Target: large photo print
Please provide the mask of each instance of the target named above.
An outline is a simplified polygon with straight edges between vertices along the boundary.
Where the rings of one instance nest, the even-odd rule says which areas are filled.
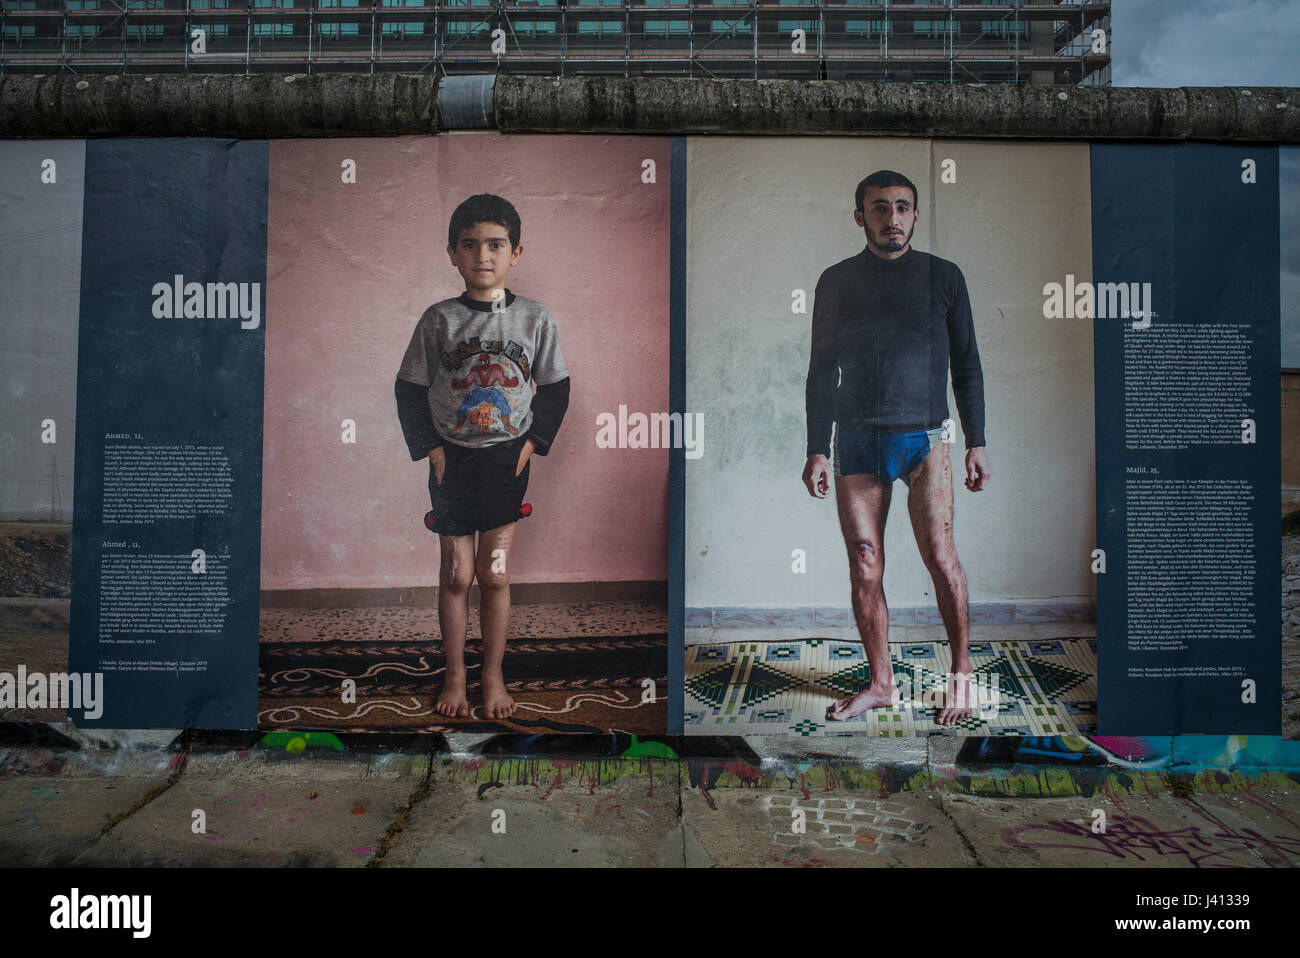
[[[1091,276],[1088,147],[1082,144],[1013,144],[912,140],[742,140],[717,138],[690,142],[688,398],[715,418],[711,454],[687,465],[686,733],[801,736],[1078,735],[1095,730],[1097,698],[1096,591],[1088,557],[1094,543],[1092,324],[1045,319],[1044,286]]]
[[[664,732],[666,725],[667,637],[667,449],[602,448],[597,427],[602,413],[668,408],[668,141],[661,139],[464,135],[429,139],[275,142],[271,154],[267,365],[259,724],[265,727],[392,731]]]

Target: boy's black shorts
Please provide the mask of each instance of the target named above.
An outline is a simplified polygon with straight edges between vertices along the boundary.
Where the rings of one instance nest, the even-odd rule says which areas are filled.
[[[520,518],[519,512],[526,491],[531,464],[531,456],[520,476],[515,475],[518,459],[526,437],[521,437],[480,448],[469,448],[448,442],[443,445],[446,459],[446,467],[441,484],[437,483],[431,461],[428,483],[435,522],[433,532],[446,535],[467,535],[500,527]]]

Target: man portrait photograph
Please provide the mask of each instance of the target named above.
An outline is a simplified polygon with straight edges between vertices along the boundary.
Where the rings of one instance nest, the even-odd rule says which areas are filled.
[[[852,748],[855,737],[1083,735],[1096,731],[1097,690],[1095,409],[1093,325],[1044,316],[1044,286],[1093,272],[1089,150],[1077,144],[874,138],[711,139],[690,144],[690,213],[686,233],[686,400],[710,421],[709,453],[685,465],[683,733],[799,737],[818,749]]]

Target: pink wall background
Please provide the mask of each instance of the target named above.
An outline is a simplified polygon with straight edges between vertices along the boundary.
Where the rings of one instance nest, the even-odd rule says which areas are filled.
[[[527,497],[535,512],[518,526],[512,568],[514,582],[666,580],[668,459],[664,450],[597,449],[595,417],[626,403],[630,412],[668,410],[669,211],[669,142],[667,138],[455,134],[436,137],[271,141],[270,166],[262,546],[262,589],[436,586],[437,537],[425,529],[427,460],[412,463],[401,436],[393,393],[394,376],[419,316],[427,306],[464,290],[445,253],[448,220],[456,205],[474,192],[497,192],[520,211],[524,253],[507,281],[511,290],[542,302],[554,317],[573,385],[569,410],[549,457],[535,457]],[[341,183],[343,159],[356,161],[356,184]],[[357,443],[341,442],[343,419],[356,421]],[[655,160],[657,183],[641,183],[642,161]]]

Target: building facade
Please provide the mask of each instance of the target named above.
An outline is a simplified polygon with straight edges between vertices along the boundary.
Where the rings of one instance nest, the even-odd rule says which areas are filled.
[[[0,15],[0,72],[150,73],[405,72],[772,78],[1110,85],[1110,3],[1039,0],[896,2],[892,0],[756,0],[752,2],[685,0],[4,0]]]

